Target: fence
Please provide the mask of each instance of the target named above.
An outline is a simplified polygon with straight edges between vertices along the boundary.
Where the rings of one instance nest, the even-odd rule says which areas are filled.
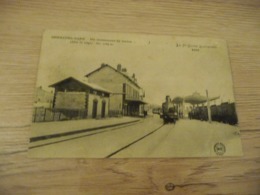
[[[86,119],[87,117],[87,110],[83,109],[57,109],[47,108],[37,107],[39,108],[34,108],[33,117],[33,122],[43,122],[54,121],[71,120],[82,119]]]

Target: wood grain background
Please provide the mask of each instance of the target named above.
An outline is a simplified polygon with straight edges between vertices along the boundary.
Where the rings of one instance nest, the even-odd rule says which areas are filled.
[[[0,0],[0,144],[0,194],[7,195],[26,194],[124,194],[229,194],[260,194],[260,8],[260,0],[250,1],[175,1],[157,0],[152,1],[144,0],[140,1],[112,0],[106,1],[98,0],[76,0],[72,1],[32,0]],[[142,33],[168,35],[221,38],[228,40],[237,108],[240,122],[244,156],[240,158],[208,158],[166,159],[27,159],[27,151],[35,84],[41,43],[41,37],[44,29]],[[175,184],[175,189],[171,191],[164,189],[167,183]]]

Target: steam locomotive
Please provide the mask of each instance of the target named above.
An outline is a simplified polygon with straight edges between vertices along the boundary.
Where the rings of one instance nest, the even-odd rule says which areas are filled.
[[[176,122],[179,118],[178,110],[178,106],[171,101],[170,96],[166,96],[166,100],[163,104],[162,102],[162,114],[161,112],[160,116],[164,121],[164,123],[170,123],[168,122],[176,123]]]

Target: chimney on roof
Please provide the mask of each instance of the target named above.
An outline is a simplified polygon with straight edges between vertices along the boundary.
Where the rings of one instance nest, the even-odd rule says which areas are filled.
[[[136,82],[137,82],[137,80],[135,76],[135,72],[132,76],[133,81]]]
[[[107,64],[103,63],[102,62],[101,67],[105,67],[106,65]]]
[[[121,64],[118,64],[117,67],[117,71],[120,71],[121,73],[121,68],[122,68]]]
[[[169,95],[167,95],[166,98],[166,102],[170,102],[171,100]]]
[[[127,72],[127,69],[126,68],[122,68],[122,72]]]

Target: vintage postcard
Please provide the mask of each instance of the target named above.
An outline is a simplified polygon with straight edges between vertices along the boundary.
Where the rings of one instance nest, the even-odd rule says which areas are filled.
[[[242,156],[242,149],[234,96],[232,78],[226,41],[218,39],[182,37],[135,34],[88,32],[74,32],[49,30],[44,32],[40,58],[32,120],[29,148],[29,156],[37,158],[158,158],[193,157]]]

